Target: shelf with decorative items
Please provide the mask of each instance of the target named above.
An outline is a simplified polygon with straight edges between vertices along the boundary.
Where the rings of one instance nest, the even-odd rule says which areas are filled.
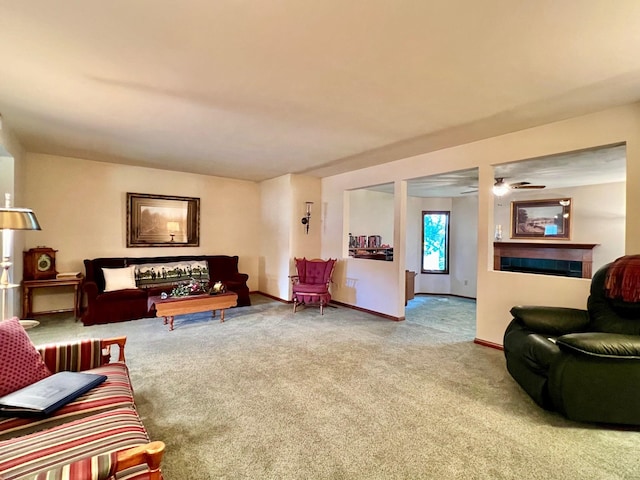
[[[349,256],[355,258],[369,259],[389,261],[393,261],[393,247],[387,247],[367,248],[349,248]]]
[[[349,234],[349,257],[368,259],[391,261],[393,260],[393,247],[382,242],[382,237],[379,235],[355,235]]]

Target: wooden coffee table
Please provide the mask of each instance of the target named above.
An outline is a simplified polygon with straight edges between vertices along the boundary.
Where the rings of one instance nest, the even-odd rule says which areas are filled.
[[[164,317],[164,325],[168,324],[170,331],[174,329],[174,316],[179,315],[202,312],[211,310],[214,318],[216,314],[216,310],[220,310],[220,321],[224,322],[225,309],[236,306],[238,297],[236,293],[231,292],[212,295],[207,294],[179,297],[171,297],[163,300],[160,296],[155,296],[149,297],[148,302],[149,308],[155,305],[156,313],[156,317]]]

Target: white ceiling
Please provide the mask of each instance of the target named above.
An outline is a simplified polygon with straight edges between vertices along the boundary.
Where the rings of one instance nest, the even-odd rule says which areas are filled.
[[[526,1],[500,0],[373,0],[361,1],[315,0],[107,0],[0,0],[0,113],[28,151],[260,181],[290,172],[325,176],[536,125],[640,99],[640,2],[636,0]]]
[[[503,178],[504,183],[511,184],[519,182],[527,182],[531,185],[543,185],[546,190],[626,181],[626,145],[612,146],[526,160],[498,165],[494,167],[495,178]],[[477,194],[478,182],[478,170],[475,168],[408,180],[408,195],[420,197],[450,197]],[[373,186],[372,190],[392,193],[394,189],[392,184]],[[512,194],[524,193],[526,189],[510,190]]]

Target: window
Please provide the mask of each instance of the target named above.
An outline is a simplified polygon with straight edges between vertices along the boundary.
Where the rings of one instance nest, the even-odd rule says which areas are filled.
[[[449,223],[450,211],[422,211],[423,219],[422,226],[423,226],[422,257],[422,273],[438,273],[449,274]]]

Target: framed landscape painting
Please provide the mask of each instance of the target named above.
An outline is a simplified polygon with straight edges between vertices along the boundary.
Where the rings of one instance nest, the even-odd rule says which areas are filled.
[[[570,239],[571,198],[559,198],[557,199],[515,201],[511,202],[511,238],[566,239]]]
[[[131,193],[127,193],[127,247],[174,247],[199,246],[199,212],[200,198],[186,197]]]

